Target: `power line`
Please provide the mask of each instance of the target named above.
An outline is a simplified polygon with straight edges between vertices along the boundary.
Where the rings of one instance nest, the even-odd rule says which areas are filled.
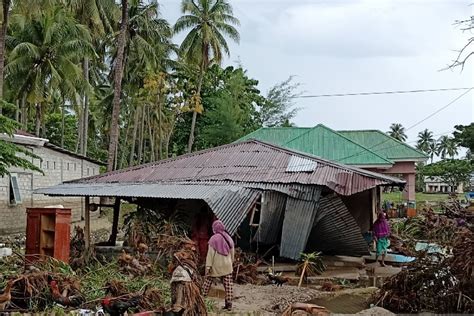
[[[450,106],[456,102],[461,98],[472,90],[474,89],[474,87],[468,88],[468,91],[465,92],[460,95],[447,104],[443,106],[437,110],[421,120],[407,128],[406,131],[407,131],[420,124]],[[372,146],[365,148],[371,150],[393,139],[390,137],[385,140],[379,143]],[[361,151],[361,152],[341,158],[340,157],[339,161],[361,155],[361,154],[365,153],[365,150]]]
[[[474,88],[474,87],[460,87],[456,88],[448,88],[428,89],[406,90],[384,91],[363,92],[347,93],[327,94],[305,95],[294,96],[293,98],[312,98],[333,97],[356,96],[384,95],[391,94],[402,94],[417,93],[436,92],[453,91],[466,90],[470,90]]]
[[[414,127],[422,123],[435,115],[453,104],[461,98],[472,90],[474,89],[474,87],[470,88],[465,92],[444,106],[440,108],[420,121],[411,126],[406,129],[409,130]]]

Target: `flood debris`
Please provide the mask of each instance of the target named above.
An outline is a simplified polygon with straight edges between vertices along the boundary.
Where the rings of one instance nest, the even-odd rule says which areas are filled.
[[[70,242],[70,264],[73,269],[78,269],[84,266],[86,257],[85,239],[84,230],[79,226],[74,226],[74,234]]]
[[[121,272],[133,276],[142,276],[147,274],[151,270],[152,266],[150,259],[142,254],[138,253],[138,255],[136,256],[126,253],[124,250],[118,258],[120,269]]]
[[[282,316],[301,315],[312,315],[325,316],[330,314],[328,310],[325,307],[313,304],[305,303],[292,303],[282,314]]]
[[[197,268],[197,262],[196,248],[184,249],[175,253],[169,270],[172,271],[171,286],[171,299],[172,307],[176,310],[181,310],[181,315],[207,315],[206,305],[200,291],[202,281]]]
[[[235,283],[240,284],[260,284],[263,282],[259,277],[257,269],[261,262],[262,261],[255,261],[252,257],[245,253],[240,249],[236,247],[234,257],[235,259],[233,271],[233,278]]]
[[[457,229],[456,237],[452,243],[452,255],[446,255],[435,253],[428,254],[427,252],[418,253],[416,260],[408,265],[407,269],[388,279],[379,292],[374,296],[372,301],[375,305],[383,307],[397,313],[417,313],[425,311],[440,313],[474,313],[474,298],[472,294],[474,290],[473,274],[474,256],[474,235],[472,227],[466,228]]]

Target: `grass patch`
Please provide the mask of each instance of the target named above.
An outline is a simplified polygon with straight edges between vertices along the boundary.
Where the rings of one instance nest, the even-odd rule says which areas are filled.
[[[115,259],[110,262],[105,264],[102,264],[97,261],[89,265],[78,274],[81,280],[81,290],[86,297],[86,301],[89,302],[99,300],[105,296],[105,291],[104,286],[108,281],[115,280],[121,281],[130,293],[141,291],[147,285],[151,288],[158,288],[161,292],[162,298],[165,304],[170,303],[170,290],[169,285],[161,269],[156,265],[155,270],[145,276],[130,277],[130,276],[120,272],[118,263],[116,259]]]
[[[420,192],[416,193],[415,198],[417,203],[434,202],[444,202],[448,200],[449,199],[449,195],[448,193],[442,194],[438,193],[432,194]],[[382,201],[390,201],[396,203],[400,203],[404,202],[402,192],[392,192],[388,193],[382,193],[382,198],[381,196]],[[458,194],[458,195],[459,200],[464,198],[464,194]]]

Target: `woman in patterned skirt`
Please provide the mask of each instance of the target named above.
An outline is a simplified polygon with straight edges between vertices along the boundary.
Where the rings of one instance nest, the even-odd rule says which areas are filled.
[[[233,286],[232,277],[234,257],[234,243],[230,235],[226,231],[224,224],[219,220],[217,220],[212,223],[213,235],[209,240],[209,245],[206,260],[206,279],[203,286],[203,295],[207,296],[211,286],[213,278],[221,278],[226,293],[224,310],[232,310],[232,299],[233,295],[232,286]]]

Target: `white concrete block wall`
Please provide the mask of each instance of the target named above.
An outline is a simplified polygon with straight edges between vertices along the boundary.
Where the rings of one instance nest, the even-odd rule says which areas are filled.
[[[9,200],[10,176],[0,177],[0,234],[6,233],[21,232],[25,230],[26,224],[26,207],[41,207],[49,205],[56,205],[60,204],[67,208],[72,208],[72,221],[80,220],[83,213],[83,198],[59,197],[51,197],[32,193],[35,189],[57,185],[63,182],[99,174],[99,165],[93,163],[46,147],[30,147],[31,151],[42,158],[42,163],[37,159],[33,159],[33,163],[42,169],[45,175],[27,170],[18,169],[12,168],[9,172],[17,174],[22,203],[18,205],[10,205]]]

